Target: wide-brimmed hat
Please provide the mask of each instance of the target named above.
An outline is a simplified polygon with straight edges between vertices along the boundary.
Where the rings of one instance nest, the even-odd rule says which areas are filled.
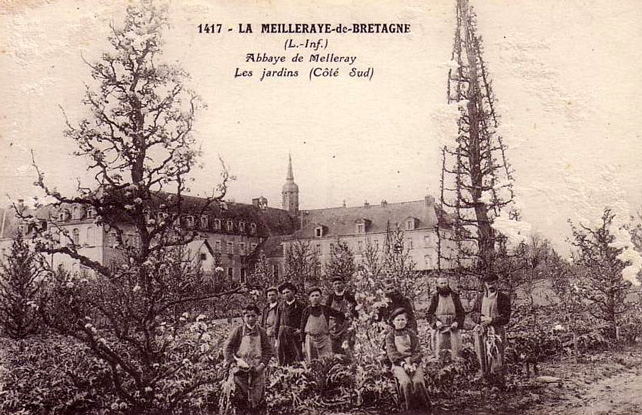
[[[285,289],[289,289],[295,293],[299,292],[298,291],[296,287],[293,283],[289,282],[283,282],[278,288],[279,293],[282,293]]]
[[[390,323],[391,322],[392,322],[396,316],[400,315],[401,314],[405,314],[407,315],[408,313],[406,309],[402,307],[400,307],[392,311],[388,319]]]

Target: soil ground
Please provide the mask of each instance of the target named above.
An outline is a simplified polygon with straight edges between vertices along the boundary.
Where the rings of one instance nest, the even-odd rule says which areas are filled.
[[[642,344],[601,352],[576,359],[570,358],[541,363],[539,376],[559,377],[559,382],[541,383],[535,376],[518,378],[513,389],[507,392],[483,389],[479,393],[477,399],[472,395],[463,400],[465,404],[445,411],[435,411],[440,415],[486,415],[490,414],[557,415],[633,415],[642,414]]]

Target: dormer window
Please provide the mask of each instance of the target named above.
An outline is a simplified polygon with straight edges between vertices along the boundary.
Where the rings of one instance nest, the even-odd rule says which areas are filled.
[[[72,218],[75,220],[80,220],[83,218],[84,214],[84,209],[83,207],[79,205],[75,205],[72,209]]]
[[[413,217],[410,217],[405,220],[405,230],[407,231],[411,231],[416,229],[418,220],[417,219]]]
[[[203,229],[208,229],[209,225],[209,219],[207,215],[201,215],[200,220],[200,227]]]
[[[221,220],[219,219],[214,219],[214,229],[217,230],[221,230]]]
[[[251,223],[250,226],[250,234],[252,235],[256,234],[257,229],[257,225],[255,223]]]
[[[195,220],[194,216],[188,215],[186,216],[185,217],[185,225],[189,228],[193,228],[195,225]]]
[[[370,221],[366,219],[357,219],[355,222],[355,233],[360,234],[364,234],[367,232],[369,223]]]
[[[87,210],[87,218],[92,219],[96,217],[97,215],[96,209],[92,207],[89,207]]]
[[[238,225],[240,233],[241,232],[245,232],[245,222],[241,221]]]
[[[227,231],[233,231],[233,221],[228,219],[226,225]]]
[[[59,221],[63,222],[67,220],[68,218],[69,213],[66,209],[59,212],[58,217]]]

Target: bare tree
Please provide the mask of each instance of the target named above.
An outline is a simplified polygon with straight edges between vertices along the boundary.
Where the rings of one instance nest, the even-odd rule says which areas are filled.
[[[296,285],[300,291],[306,289],[310,285],[315,285],[319,283],[321,276],[321,265],[318,252],[314,249],[309,241],[298,239],[289,244],[286,252],[285,265],[285,273],[286,279]]]
[[[356,271],[356,267],[353,253],[347,243],[338,238],[332,246],[330,254],[330,259],[326,265],[325,273],[327,277],[332,277],[337,276],[342,277],[344,281],[348,282]]]
[[[506,145],[497,130],[499,123],[495,108],[495,100],[486,64],[482,56],[482,43],[477,31],[475,15],[467,0],[458,0],[456,8],[457,24],[452,55],[453,67],[448,74],[448,104],[457,106],[459,112],[457,136],[454,143],[442,149],[443,161],[441,183],[441,205],[453,211],[452,232],[440,233],[439,250],[439,269],[457,269],[461,272],[479,277],[492,272],[501,236],[493,228],[493,222],[513,201],[513,179],[510,166],[506,157]]]
[[[61,332],[82,341],[93,354],[108,364],[112,378],[111,392],[117,394],[121,407],[135,413],[150,411],[171,411],[201,386],[217,380],[212,370],[208,370],[209,349],[215,344],[202,317],[194,321],[195,313],[181,312],[201,300],[224,296],[241,289],[219,292],[201,290],[201,266],[190,257],[187,246],[198,234],[185,223],[185,195],[198,154],[192,131],[199,100],[183,83],[187,73],[176,67],[158,62],[162,44],[162,30],[168,26],[166,10],[154,6],[150,0],[129,6],[123,27],[113,27],[109,40],[112,48],[96,62],[88,62],[95,85],[87,86],[83,103],[91,112],[91,116],[75,124],[68,120],[65,135],[74,141],[77,148],[75,155],[87,160],[95,181],[90,187],[79,184],[76,195],[66,196],[49,186],[34,160],[38,176],[37,185],[57,201],[54,206],[74,205],[95,213],[97,226],[112,238],[109,242],[118,254],[114,263],[103,263],[88,257],[64,225],[54,221],[48,230],[39,229],[35,247],[41,252],[66,255],[83,265],[88,272],[75,276],[64,270],[57,271],[42,305],[44,321]],[[214,203],[221,203],[229,177],[224,167],[221,184],[188,213],[198,215]]]

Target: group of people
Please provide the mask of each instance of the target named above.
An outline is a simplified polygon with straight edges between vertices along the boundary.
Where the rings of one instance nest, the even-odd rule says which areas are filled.
[[[333,277],[332,290],[323,303],[321,287],[313,287],[307,290],[308,305],[296,299],[297,287],[288,281],[277,287],[269,287],[266,293],[268,303],[262,311],[254,304],[244,307],[243,322],[231,332],[225,347],[225,364],[235,366],[235,383],[248,408],[255,408],[261,403],[265,386],[265,368],[272,357],[276,356],[279,365],[287,366],[303,360],[309,361],[338,354],[350,359],[355,340],[351,327],[351,319],[358,316],[357,305],[354,295],[346,289],[345,281],[340,277]],[[389,323],[382,348],[387,362],[395,378],[407,410],[416,401],[429,405],[421,362],[423,356],[417,332],[417,320],[412,302],[401,294],[392,280],[385,280],[383,286],[388,302],[377,312],[379,320]],[[480,377],[501,372],[504,359],[505,327],[509,320],[511,312],[510,297],[497,289],[497,275],[491,275],[483,279],[484,289],[474,303],[470,317],[476,323],[473,334],[476,351],[480,365]],[[459,295],[451,289],[447,278],[437,278],[437,291],[431,299],[426,318],[433,328],[433,348],[438,358],[448,353],[455,358],[460,356],[462,345],[461,336],[466,315]]]

